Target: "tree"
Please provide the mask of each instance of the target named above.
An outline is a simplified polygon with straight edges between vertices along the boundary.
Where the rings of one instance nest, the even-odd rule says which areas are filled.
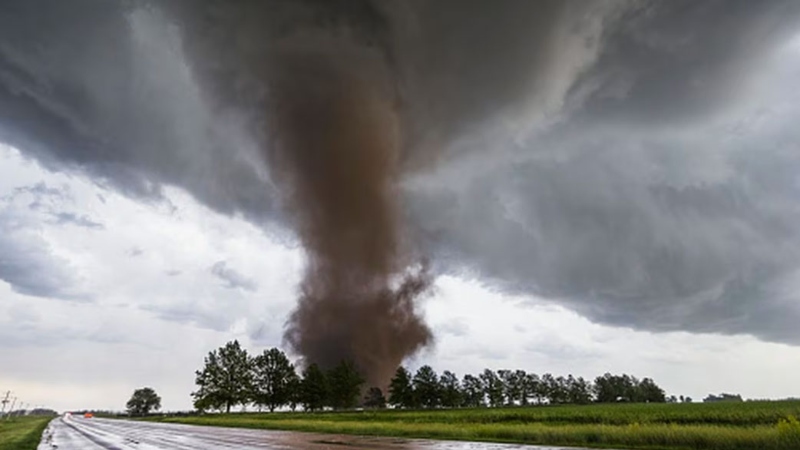
[[[568,381],[562,376],[554,377],[549,374],[545,374],[542,379],[546,384],[550,404],[563,404],[568,402]]]
[[[483,373],[480,375],[486,396],[491,407],[499,407],[503,405],[504,395],[504,386],[501,379],[497,375],[495,372],[490,369],[485,369]]]
[[[548,404],[556,404],[561,403],[562,392],[560,390],[560,384],[556,377],[549,373],[546,373],[541,376],[540,383],[540,389],[543,399],[546,399]]]
[[[723,393],[718,396],[710,394],[705,398],[704,397],[703,402],[742,402],[743,400],[740,394],[735,394]]]
[[[425,408],[434,408],[439,406],[440,402],[440,390],[438,374],[428,365],[424,365],[418,369],[413,379],[414,393],[416,399],[416,403]]]
[[[238,341],[234,340],[222,347],[209,353],[205,359],[203,369],[196,372],[196,383],[200,388],[192,393],[195,408],[201,411],[208,409],[224,409],[229,413],[232,406],[248,403],[251,393],[251,361],[246,350],[241,347]]]
[[[642,401],[654,403],[664,403],[666,400],[665,391],[657,385],[655,383],[651,378],[645,378],[639,383],[638,388]]]
[[[145,387],[140,389],[136,389],[127,403],[126,407],[129,415],[134,416],[144,416],[153,411],[161,409],[161,399],[151,387]]]
[[[592,400],[592,396],[593,388],[590,382],[581,377],[575,378],[570,374],[567,379],[568,389],[568,401],[572,404],[589,404]]]
[[[411,382],[411,374],[403,366],[399,366],[396,372],[390,383],[389,390],[389,403],[394,406],[400,408],[410,408],[414,406],[414,397],[413,388]]]
[[[287,383],[287,388],[289,392],[289,397],[288,402],[290,409],[294,412],[299,404],[302,403],[301,380],[294,369],[290,374]]]
[[[251,400],[257,405],[267,407],[270,412],[289,403],[292,395],[291,377],[296,376],[294,367],[283,352],[275,347],[253,358],[252,365],[253,372]]]
[[[386,400],[381,389],[377,387],[370,387],[364,399],[363,403],[366,408],[380,409],[384,409],[386,406]]]
[[[485,406],[485,392],[483,382],[480,378],[467,373],[463,379],[462,386],[463,406],[472,408]]]
[[[665,395],[663,389],[657,386],[652,379],[646,378],[640,381],[635,377],[625,374],[620,376],[607,373],[602,376],[595,379],[595,385],[594,389],[597,402],[660,402],[673,401],[672,397],[668,398]],[[673,400],[677,403],[677,397]]]
[[[497,374],[503,383],[504,394],[506,403],[509,405],[527,405],[526,380],[527,373],[523,370],[498,370]]]
[[[459,380],[455,374],[449,371],[445,370],[442,374],[439,381],[441,406],[448,408],[452,408],[459,407],[462,403],[462,394]]]
[[[630,397],[632,389],[632,379],[626,375],[622,376],[611,375],[610,372],[600,376],[595,379],[595,397],[597,402],[604,403],[627,401],[633,401]]]
[[[329,390],[329,404],[335,409],[348,409],[357,406],[361,386],[365,381],[351,360],[343,360],[339,364],[329,371],[327,375]]]
[[[541,383],[538,375],[533,373],[526,374],[523,384],[524,386],[524,395],[523,404],[527,405],[531,399],[532,399],[535,404],[541,404],[544,397],[541,391],[542,387],[542,383]]]
[[[507,405],[513,405],[514,403],[513,381],[514,373],[512,370],[505,369],[501,369],[497,371],[497,376],[502,384],[503,393],[504,401]]]
[[[523,370],[515,370],[514,375],[509,379],[510,385],[509,390],[513,397],[513,403],[521,405],[527,405],[529,396],[527,386],[527,373]]]
[[[314,411],[322,409],[328,403],[328,383],[324,372],[315,364],[312,364],[303,371],[303,377],[300,383],[300,401],[306,411]]]

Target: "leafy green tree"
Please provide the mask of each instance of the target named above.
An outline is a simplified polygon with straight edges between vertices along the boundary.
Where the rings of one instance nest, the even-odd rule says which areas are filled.
[[[570,374],[567,379],[567,386],[568,402],[572,404],[589,404],[592,400],[592,388],[591,383],[581,377],[575,378]]]
[[[624,397],[626,401],[639,403],[645,401],[643,394],[640,388],[640,381],[636,377],[625,374],[623,374],[622,377],[624,381],[625,388],[625,392]]]
[[[499,370],[497,373],[503,383],[505,400],[508,405],[520,405],[528,403],[525,393],[525,381],[526,373],[522,370]]]
[[[568,403],[568,395],[569,389],[567,380],[562,376],[554,377],[549,375],[548,380],[548,384],[549,402],[552,404],[563,404]]]
[[[472,408],[485,406],[485,391],[483,382],[480,378],[467,373],[463,379],[462,384],[463,406]]]
[[[414,393],[418,404],[425,408],[434,408],[440,405],[441,390],[439,383],[439,378],[435,371],[428,365],[424,365],[418,369],[413,379]]]
[[[253,358],[252,365],[252,391],[251,398],[254,404],[267,407],[270,412],[289,403],[291,399],[293,386],[291,386],[292,377],[296,375],[294,367],[283,352],[275,347]]]
[[[330,406],[336,409],[345,409],[354,408],[358,402],[361,386],[365,380],[357,369],[352,361],[342,361],[329,371],[327,375],[329,390],[329,394]]]
[[[389,398],[388,402],[392,405],[399,408],[412,408],[414,405],[414,394],[411,379],[411,375],[406,368],[400,365],[390,383],[389,390]]]
[[[635,377],[626,374],[620,375],[612,375],[607,373],[602,376],[596,378],[594,383],[595,397],[597,402],[663,402],[667,401],[664,391],[659,387],[655,383],[652,379],[646,378],[640,381]]]
[[[645,378],[639,383],[638,388],[643,402],[662,403],[666,401],[666,396],[664,390],[657,385],[651,378]]]
[[[200,410],[224,408],[226,412],[230,412],[231,406],[248,403],[251,392],[251,362],[246,350],[241,347],[238,341],[234,340],[222,347],[209,353],[205,360],[203,369],[196,372],[196,383],[200,389],[192,393],[195,408]]]
[[[544,397],[541,380],[537,374],[533,373],[526,373],[524,380],[524,400],[523,404],[527,404],[531,401],[536,404],[542,404]]]
[[[623,378],[606,372],[605,374],[596,378],[594,384],[596,402],[603,403],[607,403],[623,401],[627,401],[626,396],[629,390],[626,384],[626,380]]]
[[[510,379],[513,375],[513,371],[505,369],[501,369],[496,372],[497,376],[501,383],[503,391],[504,403],[509,405],[513,404],[513,395],[509,384]]]
[[[365,397],[363,403],[366,408],[380,409],[384,409],[386,406],[386,400],[381,389],[376,387],[369,388]]]
[[[499,407],[503,405],[504,397],[504,386],[502,381],[492,369],[485,369],[483,373],[480,376],[484,389],[485,394],[491,407]]]
[[[294,412],[299,404],[302,403],[302,391],[301,380],[294,369],[289,375],[287,382],[287,386],[289,393],[288,404],[291,410]]]
[[[515,404],[523,405],[527,405],[529,396],[527,389],[527,373],[523,370],[516,370],[510,380],[511,386],[510,390],[513,395]]]
[[[328,383],[324,372],[316,364],[312,364],[303,371],[303,377],[300,383],[300,401],[306,411],[315,411],[323,409],[328,402]]]
[[[439,381],[440,391],[441,406],[448,408],[452,408],[459,407],[463,401],[463,397],[459,380],[455,374],[449,371],[445,370],[442,374]]]
[[[127,403],[126,407],[129,415],[134,416],[145,416],[152,411],[159,410],[161,407],[161,399],[151,387],[145,387],[140,389],[136,389]]]

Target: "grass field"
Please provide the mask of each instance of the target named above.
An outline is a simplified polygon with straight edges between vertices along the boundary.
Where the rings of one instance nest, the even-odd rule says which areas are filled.
[[[33,416],[28,417],[12,418],[8,420],[0,419],[0,450],[35,450],[40,441],[42,433],[52,418],[53,417]]]
[[[386,411],[262,414],[258,413],[212,414],[202,416],[161,418],[156,420],[191,424],[353,434],[562,445],[640,449],[799,450],[800,443],[800,401],[686,404],[626,404],[571,406],[545,406],[521,408],[412,411]]]

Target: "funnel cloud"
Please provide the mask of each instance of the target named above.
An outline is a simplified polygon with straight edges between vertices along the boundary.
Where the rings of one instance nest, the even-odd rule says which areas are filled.
[[[379,67],[372,71],[352,71],[366,59],[381,59],[366,51],[366,55],[354,54],[351,61],[341,55],[293,54],[275,61],[280,71],[270,79],[269,133],[271,138],[267,156],[273,177],[281,188],[308,260],[297,309],[292,314],[287,325],[286,339],[292,348],[312,362],[329,368],[345,359],[354,361],[372,385],[385,385],[401,361],[431,341],[431,333],[415,309],[415,301],[430,285],[429,275],[423,270],[409,273],[410,255],[405,245],[398,201],[399,158],[402,144],[398,119],[386,81],[389,76]]]

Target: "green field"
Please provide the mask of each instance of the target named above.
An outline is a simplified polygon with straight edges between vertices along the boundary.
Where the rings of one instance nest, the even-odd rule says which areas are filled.
[[[4,419],[0,419],[0,450],[35,450],[40,441],[42,433],[52,418],[48,416],[30,416],[26,417]]]
[[[467,440],[635,449],[710,449],[731,450],[800,449],[800,401],[686,404],[626,404],[571,406],[544,406],[520,408],[409,411],[390,410],[371,412],[271,413],[208,414],[204,416],[155,418],[160,421],[207,425],[352,434]]]

